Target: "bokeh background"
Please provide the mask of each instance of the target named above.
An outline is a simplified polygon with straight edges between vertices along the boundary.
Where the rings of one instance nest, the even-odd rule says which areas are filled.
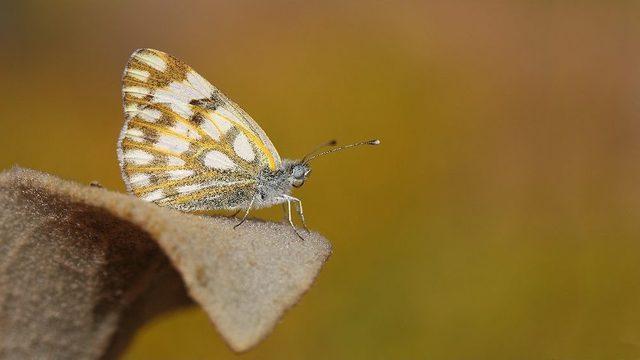
[[[200,308],[160,316],[141,330],[124,356],[128,359],[570,359],[640,359],[640,35],[640,3],[627,1],[336,1],[9,1],[0,1],[0,168],[18,164],[84,183],[97,179],[107,188],[123,191],[114,149],[121,125],[120,76],[129,54],[138,47],[157,47],[186,61],[238,103],[259,122],[285,157],[297,157],[331,137],[344,142],[380,137],[381,147],[355,150],[316,161],[312,178],[299,190],[310,226],[330,238],[335,252],[312,288],[258,348],[239,356],[229,351]],[[278,218],[278,208],[257,215]]]

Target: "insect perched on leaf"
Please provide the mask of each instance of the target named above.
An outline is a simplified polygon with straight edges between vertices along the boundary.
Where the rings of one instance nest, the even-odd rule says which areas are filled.
[[[311,172],[309,162],[319,156],[347,148],[365,144],[377,145],[380,141],[372,140],[344,146],[317,153],[320,148],[300,160],[282,160],[268,137],[250,116],[186,64],[168,54],[153,49],[139,49],[132,54],[123,74],[123,97],[125,120],[118,142],[118,157],[122,175],[128,191],[146,201],[187,212],[218,209],[245,210],[243,218],[236,226],[242,224],[252,209],[285,204],[288,220],[295,230],[291,214],[292,201],[295,205],[306,230],[301,201],[290,195],[293,187],[301,187]],[[336,142],[330,142],[324,146],[333,146]]]

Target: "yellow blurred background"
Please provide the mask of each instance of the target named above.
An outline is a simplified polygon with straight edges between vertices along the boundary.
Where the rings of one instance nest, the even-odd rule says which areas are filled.
[[[171,53],[186,62],[235,100],[259,122],[284,157],[300,157],[316,145],[334,137],[343,143],[379,136],[383,145],[331,156],[315,162],[313,177],[296,193],[303,200],[309,225],[333,241],[334,253],[311,289],[258,348],[239,356],[230,352],[201,309],[195,308],[162,316],[142,328],[126,353],[125,359],[611,359],[640,359],[640,52],[640,3],[623,1],[281,1],[17,1],[0,1],[0,168],[18,164],[84,183],[97,180],[107,188],[124,191],[116,158],[115,143],[122,125],[120,79],[127,58],[135,48],[150,47]],[[277,219],[280,208],[257,214]]]

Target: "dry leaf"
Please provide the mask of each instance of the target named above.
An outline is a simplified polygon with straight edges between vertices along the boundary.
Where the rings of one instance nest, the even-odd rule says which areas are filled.
[[[255,345],[268,334],[286,309],[293,305],[310,286],[331,251],[330,243],[318,234],[308,234],[302,242],[288,225],[250,220],[236,230],[231,227],[238,220],[190,215],[159,207],[128,195],[112,192],[99,187],[83,186],[31,170],[16,168],[0,174],[0,329],[0,356],[4,358],[114,358],[122,351],[137,328],[154,315],[190,303],[190,297],[203,307],[222,336],[235,351],[244,351]]]

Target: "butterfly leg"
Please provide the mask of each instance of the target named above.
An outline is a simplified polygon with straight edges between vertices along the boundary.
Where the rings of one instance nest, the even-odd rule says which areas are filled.
[[[300,199],[290,196],[285,197],[289,200],[294,201],[297,203],[298,207],[297,206],[297,211],[301,219],[304,228],[307,233],[311,233],[306,224],[302,204]]]
[[[235,229],[239,226],[244,223],[253,205],[255,198],[256,197],[253,197],[242,218],[240,222],[233,227]]]
[[[298,237],[302,240],[304,240],[304,238],[300,235],[295,226],[292,220],[291,209],[291,201],[289,198],[285,198],[287,203],[287,210],[288,220],[294,231]]]

